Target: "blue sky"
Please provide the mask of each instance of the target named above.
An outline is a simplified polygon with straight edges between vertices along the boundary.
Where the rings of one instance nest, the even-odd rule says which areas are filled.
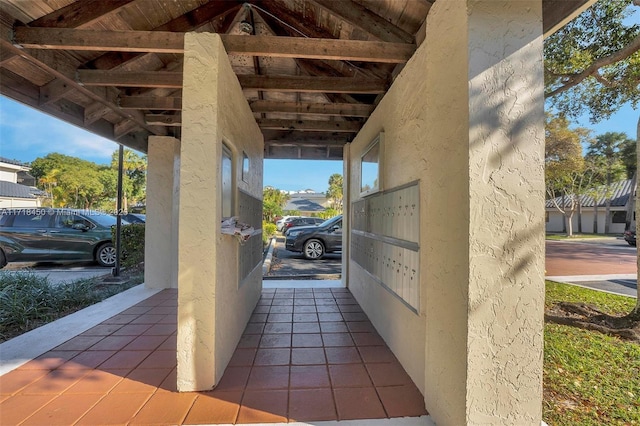
[[[0,95],[0,156],[28,163],[36,158],[52,152],[56,152],[79,157],[102,164],[109,163],[113,152],[117,149],[117,144],[37,111]],[[270,160],[266,160],[264,166],[264,184],[284,190],[299,190],[312,189],[322,193],[327,190],[329,176],[335,173],[343,174],[342,161]],[[632,109],[629,105],[625,105],[610,119],[594,125],[590,123],[586,117],[574,123],[574,127],[585,127],[592,130],[594,135],[610,132],[624,132],[631,138],[636,138],[636,128],[640,111]]]

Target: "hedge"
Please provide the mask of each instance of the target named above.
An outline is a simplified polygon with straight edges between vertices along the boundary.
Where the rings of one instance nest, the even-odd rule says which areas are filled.
[[[120,258],[122,267],[134,267],[144,262],[145,240],[145,225],[140,223],[136,224],[121,225],[121,254]],[[112,239],[115,246],[115,226],[112,229]]]

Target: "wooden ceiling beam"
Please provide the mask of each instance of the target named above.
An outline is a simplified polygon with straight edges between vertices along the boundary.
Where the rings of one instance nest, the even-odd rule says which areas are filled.
[[[182,107],[182,99],[179,97],[165,97],[143,96],[122,96],[118,98],[118,103],[122,109],[151,110],[175,110],[179,111]]]
[[[307,131],[287,131],[263,129],[263,134],[265,143],[271,143],[277,145],[295,145],[301,143],[327,145],[335,145],[340,146],[353,140],[354,135],[350,133],[329,132]]]
[[[164,31],[121,31],[99,30],[83,30],[63,28],[36,28],[20,26],[14,27],[13,43],[22,47],[36,49],[49,49],[83,51],[109,51],[132,52],[167,53],[184,53],[184,34]]]
[[[351,0],[342,0],[338,1],[332,0],[311,0],[316,4],[330,13],[335,15],[348,22],[352,25],[370,34],[379,40],[388,42],[405,43],[414,43],[414,37],[410,34],[390,23],[380,16],[372,12],[365,7]]]
[[[347,61],[375,62],[386,63],[404,63],[408,61],[416,50],[414,44],[377,42],[354,40],[318,39],[296,37],[266,36],[221,35],[226,51],[230,54],[245,54],[254,56],[296,58]]]
[[[267,36],[253,36],[220,34],[227,53],[266,57],[276,57],[390,63],[406,63],[415,51],[415,45],[404,43],[393,43],[352,40],[318,39],[295,37]],[[83,51],[106,51],[168,53],[184,53],[184,34],[164,31],[122,31],[16,27],[14,31],[14,43],[26,48]]]
[[[59,79],[55,79],[50,82],[39,88],[40,92],[39,101],[40,105],[47,105],[55,102],[61,99],[71,91],[72,91],[72,87],[68,85],[65,81]]]
[[[352,121],[337,121],[329,120],[321,121],[299,120],[258,119],[257,122],[261,129],[296,131],[313,131],[326,132],[349,133],[357,133],[360,129],[363,123]]]
[[[30,62],[48,73],[53,77],[63,81],[75,90],[92,99],[108,106],[117,114],[124,118],[135,119],[132,114],[121,110],[118,106],[110,102],[103,97],[92,90],[77,83],[72,76],[76,70],[69,64],[61,66],[61,62],[55,60],[58,59],[47,54],[55,53],[44,51],[44,55],[37,55],[39,51],[28,52],[22,49],[17,48],[4,39],[0,41],[0,47],[20,56],[21,58]],[[166,135],[166,129],[149,127],[143,122],[137,122],[146,130],[157,135]]]
[[[365,104],[339,103],[319,103],[299,102],[263,101],[255,100],[249,102],[252,111],[258,113],[282,113],[305,114],[328,116],[337,116],[368,117],[373,112],[374,106]]]
[[[290,76],[268,75],[261,76],[249,75],[238,75],[239,82],[244,89],[254,89],[268,91],[297,92],[326,93],[340,93],[373,94],[384,93],[387,89],[387,82],[379,79],[360,79],[348,77],[299,76]]]
[[[86,86],[107,86],[130,87],[155,88],[182,88],[182,72],[152,71],[119,71],[97,70],[88,70],[78,69],[76,75],[79,84]]]
[[[374,105],[346,103],[321,103],[299,102],[288,102],[264,100],[253,100],[248,103],[254,113],[284,113],[329,116],[369,117],[374,109]],[[180,111],[182,108],[182,99],[178,97],[129,96],[119,96],[118,103],[122,109]]]
[[[108,15],[116,12],[134,0],[84,0],[74,2],[62,8],[42,17],[30,22],[28,25],[33,27],[77,28],[90,25]]]
[[[209,22],[213,23],[215,28],[218,33],[225,33],[233,21],[233,17],[241,7],[242,1],[229,0],[227,1],[211,1],[200,7],[192,10],[160,26],[153,29],[152,31],[186,32],[196,30]],[[99,69],[115,69],[150,53],[112,52],[108,52],[88,63],[86,68]]]
[[[179,113],[177,114],[146,114],[145,117],[146,122],[150,125],[178,127],[182,125],[181,121],[181,114]]]
[[[269,91],[324,93],[322,92],[341,93],[372,94],[384,93],[388,87],[385,80],[369,80],[346,77],[301,76],[251,75],[237,75],[238,79],[243,89],[249,89]],[[130,87],[163,88],[182,88],[182,72],[158,71],[125,72],[121,71],[87,70],[79,69],[77,73],[78,83],[85,86],[107,86]]]

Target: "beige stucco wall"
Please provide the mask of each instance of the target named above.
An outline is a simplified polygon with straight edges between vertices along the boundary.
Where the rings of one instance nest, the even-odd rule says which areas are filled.
[[[177,203],[177,175],[179,171],[180,141],[172,137],[150,136],[148,142],[147,159],[148,157],[145,238],[145,287],[150,288],[177,288],[178,249],[177,238],[177,210],[173,208]]]
[[[352,179],[348,188],[353,201],[357,200],[359,168],[356,160],[378,132],[385,131],[382,181],[385,189],[420,180],[420,315],[416,315],[372,280],[354,261],[349,263],[349,287],[425,397],[426,407],[438,425],[483,424],[541,424],[542,327],[544,288],[544,202],[543,157],[544,152],[541,1],[436,1],[427,17],[427,40],[409,62],[350,147]]]
[[[469,110],[470,230],[469,235],[470,259],[468,362],[467,395],[467,416],[470,423],[541,424],[544,288],[544,129],[542,8],[541,1],[469,1],[468,15],[469,41]]]
[[[218,34],[190,33],[185,35],[185,49],[179,206],[178,333],[178,390],[185,391],[212,389],[220,379],[260,295],[261,276],[259,267],[239,287],[238,266],[238,251],[239,243],[235,237],[221,234],[220,160],[223,140],[234,153],[235,184],[256,197],[261,199],[263,139],[230,64]],[[240,177],[243,150],[249,156],[252,168],[246,183]]]

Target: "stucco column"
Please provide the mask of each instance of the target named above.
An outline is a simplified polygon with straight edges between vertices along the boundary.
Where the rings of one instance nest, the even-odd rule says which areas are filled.
[[[183,80],[182,133],[180,159],[178,251],[178,293],[177,386],[179,391],[211,390],[220,380],[256,304],[260,296],[261,286],[261,268],[250,265],[253,269],[241,273],[241,254],[252,255],[242,250],[236,237],[221,233],[222,209],[243,221],[251,220],[254,226],[259,228],[260,216],[255,221],[255,205],[261,205],[263,138],[226,53],[219,34],[201,33],[186,33],[185,38],[185,54]],[[222,190],[222,170],[223,144],[231,153],[230,200]],[[249,172],[243,175],[240,165],[246,156],[249,163]],[[261,245],[247,243],[244,247],[257,247],[259,260]]]
[[[147,196],[146,201],[145,250],[145,287],[150,288],[168,288],[177,287],[177,211],[176,207],[177,199],[177,175],[178,171],[180,143],[177,139],[170,137],[150,136],[148,142]]]
[[[545,236],[544,133],[542,2],[538,1],[491,1],[469,2],[469,187],[470,193],[469,266],[469,326],[468,347],[467,408],[469,424],[479,424],[490,420],[496,424],[540,425],[542,412],[542,385]]]
[[[435,124],[426,131],[436,147],[431,153],[433,167],[426,182],[430,221],[427,225],[427,330],[425,378],[427,408],[438,424],[541,425],[544,285],[544,131],[542,6],[541,1],[447,0],[436,2],[430,12],[427,24],[427,85],[434,88],[431,98],[427,99],[429,122]]]

